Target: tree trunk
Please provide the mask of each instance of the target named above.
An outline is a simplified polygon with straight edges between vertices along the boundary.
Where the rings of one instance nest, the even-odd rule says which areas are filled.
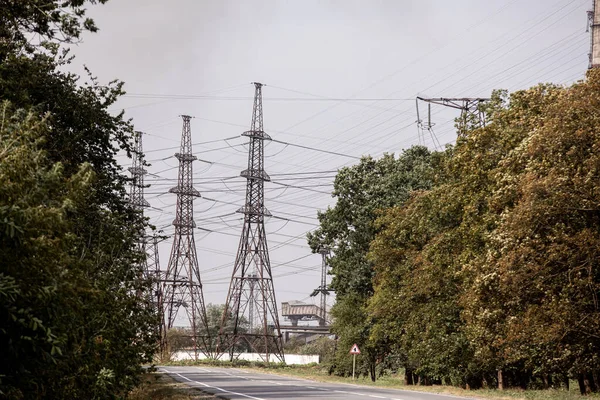
[[[375,382],[376,380],[376,365],[373,361],[369,366],[370,371],[370,375],[372,382]]]
[[[498,390],[504,390],[503,374],[501,369],[498,369],[497,373],[498,375]]]
[[[412,385],[414,384],[413,375],[413,370],[410,368],[406,367],[405,369],[404,380],[405,385]]]
[[[581,395],[586,395],[590,393],[591,391],[589,387],[589,382],[587,378],[584,374],[580,373],[577,377]]]
[[[593,379],[590,374],[585,374],[584,377],[584,382],[586,394],[589,394],[595,391],[593,390],[595,389]]]

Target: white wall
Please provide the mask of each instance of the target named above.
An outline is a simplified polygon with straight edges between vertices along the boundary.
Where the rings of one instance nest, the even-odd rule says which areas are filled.
[[[285,354],[285,358],[286,364],[293,365],[302,365],[319,362],[319,355],[307,355],[289,354]],[[194,353],[186,351],[179,351],[174,353],[172,357],[173,361],[189,360],[194,359]],[[242,360],[251,361],[261,361],[263,360],[258,353],[241,353],[238,359]],[[201,360],[208,358],[204,354],[200,353],[198,355],[198,359]],[[278,360],[273,356],[273,360]]]

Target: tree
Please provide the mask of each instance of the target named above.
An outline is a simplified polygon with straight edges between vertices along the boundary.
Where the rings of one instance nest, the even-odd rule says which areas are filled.
[[[542,376],[546,386],[553,375],[558,378],[569,376],[578,379],[582,394],[599,390],[600,359],[600,341],[596,333],[600,330],[600,307],[597,299],[600,292],[600,275],[598,245],[600,198],[598,194],[599,162],[597,149],[600,144],[600,115],[597,110],[599,103],[600,73],[590,70],[586,81],[568,88],[540,87],[514,95],[509,110],[534,123],[522,145],[506,156],[497,178],[502,183],[494,198],[500,223],[490,238],[492,250],[474,267],[487,279],[473,281],[471,295],[465,297],[470,305],[467,316],[473,331],[486,332],[494,330],[489,320],[481,317],[482,309],[501,318],[494,324],[503,327],[495,341],[501,357],[511,363],[520,362],[534,376]]]
[[[88,84],[80,86],[76,75],[61,72],[60,67],[69,61],[68,55],[60,52],[56,41],[39,46],[24,39],[35,37],[47,40],[59,33],[75,40],[84,29],[95,30],[92,23],[84,19],[84,0],[50,1],[0,2],[0,98],[7,102],[3,107],[1,180],[3,193],[0,202],[0,298],[0,350],[3,361],[0,366],[0,390],[14,398],[111,398],[124,394],[135,384],[143,362],[151,360],[156,344],[156,316],[140,292],[149,288],[149,284],[140,280],[138,266],[143,258],[136,247],[147,221],[127,203],[126,188],[128,181],[114,158],[118,151],[130,151],[133,128],[121,114],[114,116],[107,111],[122,92],[120,82],[102,85],[90,75]]]
[[[437,156],[433,155],[424,147],[414,147],[402,153],[397,159],[392,155],[384,155],[379,161],[369,157],[362,158],[358,165],[341,169],[335,178],[333,195],[337,200],[336,206],[318,214],[320,227],[308,236],[309,244],[315,253],[323,246],[334,249],[334,253],[330,260],[332,279],[331,287],[336,293],[336,303],[331,311],[334,321],[332,329],[339,337],[336,367],[337,373],[347,374],[351,367],[350,358],[346,355],[353,343],[358,343],[362,351],[364,363],[358,366],[375,380],[377,362],[385,351],[380,345],[369,341],[370,332],[373,322],[370,318],[366,309],[367,302],[373,293],[372,280],[373,276],[372,263],[366,258],[369,246],[377,231],[374,221],[378,211],[406,201],[413,190],[430,188],[435,168],[433,167]]]
[[[591,70],[586,81],[567,88],[545,84],[511,94],[496,92],[488,109],[489,124],[483,129],[470,129],[448,155],[432,189],[414,193],[411,199],[382,213],[377,223],[379,231],[371,245],[370,258],[374,265],[374,294],[369,302],[368,312],[375,322],[371,330],[371,340],[389,343],[407,357],[407,363],[421,378],[471,386],[497,386],[546,387],[569,377],[578,379],[582,393],[598,391],[599,344],[597,335],[600,313],[597,300],[600,289],[598,242],[600,199],[598,195],[599,99],[600,72]]]
[[[22,0],[20,1],[3,1],[0,5],[1,12],[0,17],[0,62],[4,59],[7,51],[16,52],[24,50],[31,53],[35,52],[40,42],[53,40],[69,43],[79,39],[83,31],[97,32],[97,28],[93,20],[85,17],[86,10],[84,6],[88,3],[93,4],[99,3],[104,4],[107,0],[64,0],[59,2],[55,0]],[[34,44],[35,39],[40,41]]]

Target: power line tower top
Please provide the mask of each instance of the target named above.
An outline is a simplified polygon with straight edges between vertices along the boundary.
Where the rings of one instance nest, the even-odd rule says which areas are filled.
[[[240,176],[249,179],[266,181],[270,181],[270,177],[264,170],[264,149],[263,140],[271,140],[270,136],[264,132],[263,120],[262,91],[263,83],[253,82],[255,88],[255,92],[252,119],[250,130],[246,131],[242,135],[250,138],[250,147],[248,162],[248,168],[241,172]],[[244,213],[248,211],[243,208],[237,211]],[[270,216],[267,210],[265,215]]]
[[[426,98],[418,96],[417,99],[417,108],[419,100],[430,104],[435,104],[460,110],[461,112],[459,119],[457,120],[458,134],[460,136],[464,136],[469,129],[473,127],[484,127],[486,124],[486,116],[482,105],[483,105],[491,100],[488,98],[470,98],[466,97],[458,98]],[[429,122],[431,125],[431,120]]]
[[[193,198],[202,196],[193,186],[192,181],[192,162],[198,159],[192,154],[191,131],[191,126],[190,121],[192,117],[187,115],[182,115],[183,123],[183,128],[180,147],[180,152],[174,154],[179,161],[179,169],[177,185],[168,191],[178,195],[176,218],[172,224],[177,227],[183,227],[189,229],[182,233],[186,235],[192,234],[190,230],[196,226],[193,217]]]
[[[132,153],[132,166],[127,169],[132,174],[132,181],[130,189],[130,202],[137,210],[141,211],[145,208],[150,206],[144,197],[144,176],[148,173],[144,168],[142,138],[143,133],[138,131],[139,132],[135,132],[134,141],[134,147]]]
[[[588,30],[591,30],[590,39],[590,45],[589,62],[588,69],[600,67],[600,1],[594,0],[593,3],[592,10],[588,12]]]

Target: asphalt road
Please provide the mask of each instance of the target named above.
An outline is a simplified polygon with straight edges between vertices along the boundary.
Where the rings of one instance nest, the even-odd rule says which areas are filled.
[[[168,373],[176,380],[198,388],[205,392],[227,399],[281,400],[300,399],[357,400],[381,399],[394,400],[474,400],[461,397],[391,389],[387,389],[347,384],[325,383],[277,375],[257,373],[242,369],[227,368],[179,367],[159,367],[160,371]]]

